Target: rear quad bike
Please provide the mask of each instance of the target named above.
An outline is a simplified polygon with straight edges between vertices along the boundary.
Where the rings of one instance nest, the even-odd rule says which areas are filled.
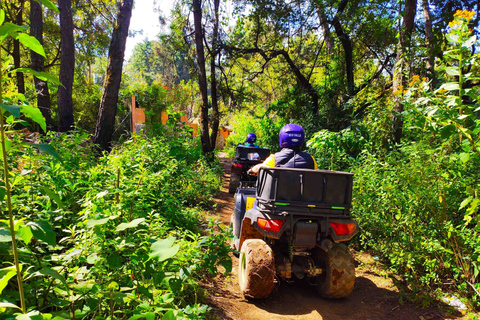
[[[256,181],[256,176],[252,176],[247,173],[249,169],[255,165],[263,162],[270,154],[269,148],[246,147],[248,146],[238,145],[236,149],[236,156],[232,163],[231,169],[231,173],[229,187],[229,193],[234,194],[237,189],[242,181]]]
[[[265,298],[272,292],[276,276],[288,279],[294,277],[307,280],[313,285],[321,296],[327,298],[345,298],[353,291],[355,280],[355,269],[353,257],[345,244],[341,243],[351,239],[358,233],[358,223],[350,216],[353,174],[344,172],[303,169],[273,168],[261,168],[255,187],[241,184],[235,195],[235,206],[231,221],[234,235],[233,245],[239,252],[239,283],[242,294],[248,298]]]

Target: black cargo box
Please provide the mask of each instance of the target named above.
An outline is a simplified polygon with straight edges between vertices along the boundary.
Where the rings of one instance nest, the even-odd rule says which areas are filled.
[[[261,168],[257,181],[257,200],[259,207],[277,211],[285,211],[294,210],[306,212],[342,215],[349,215],[351,207],[352,197],[353,174],[345,172],[321,170],[281,168]]]

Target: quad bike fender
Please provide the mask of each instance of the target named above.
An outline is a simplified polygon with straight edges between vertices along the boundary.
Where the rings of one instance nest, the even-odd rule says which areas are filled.
[[[331,217],[330,219],[322,221],[322,231],[326,233],[327,238],[331,238],[333,241],[337,243],[351,240],[359,231],[359,227],[357,222],[353,219],[349,218],[340,218],[336,219]]]
[[[275,239],[279,239],[282,234],[287,226],[287,221],[285,216],[279,215],[271,215],[267,213],[258,210],[254,208],[246,211],[244,219],[248,218],[253,228],[259,232],[262,236]],[[266,229],[261,228],[258,222],[258,218],[271,221],[272,220],[277,221],[281,220],[284,221],[279,229],[280,230],[273,231]]]

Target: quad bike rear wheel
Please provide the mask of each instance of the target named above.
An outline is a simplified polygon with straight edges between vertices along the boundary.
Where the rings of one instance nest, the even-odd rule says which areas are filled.
[[[347,297],[353,290],[355,282],[355,269],[354,260],[347,246],[343,244],[335,244],[327,253],[318,247],[314,255],[315,263],[324,269],[324,273],[317,278],[317,284],[316,288],[320,295],[325,298],[333,298],[335,299]]]
[[[239,265],[238,272],[240,289],[243,295],[248,298],[266,298],[271,292],[273,288],[275,272],[274,267],[274,257],[272,249],[262,240],[258,239],[248,239],[242,244],[239,260]]]
[[[234,194],[236,191],[240,183],[240,177],[239,175],[235,173],[231,173],[229,185],[229,192],[230,194]]]

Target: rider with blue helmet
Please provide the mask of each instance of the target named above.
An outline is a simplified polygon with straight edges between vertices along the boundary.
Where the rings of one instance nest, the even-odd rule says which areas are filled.
[[[244,146],[250,147],[254,147],[258,148],[259,146],[253,143],[257,142],[256,141],[256,137],[255,133],[248,133]]]
[[[271,167],[302,168],[311,169],[317,169],[318,167],[314,158],[308,153],[300,151],[300,149],[303,144],[305,137],[305,133],[302,127],[297,124],[287,124],[280,130],[279,137],[279,144],[282,150],[269,156],[263,163],[256,165],[250,169],[250,172],[256,175],[262,166]]]

